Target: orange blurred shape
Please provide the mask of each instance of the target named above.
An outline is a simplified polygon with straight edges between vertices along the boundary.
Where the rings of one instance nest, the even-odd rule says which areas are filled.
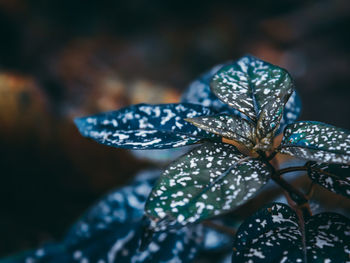
[[[0,133],[3,139],[14,139],[17,141],[25,140],[34,135],[35,136],[42,138],[48,135],[49,123],[49,116],[46,98],[32,78],[12,73],[0,72]]]

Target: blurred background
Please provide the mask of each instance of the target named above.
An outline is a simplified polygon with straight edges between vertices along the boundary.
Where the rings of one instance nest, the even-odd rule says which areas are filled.
[[[128,181],[138,171],[156,164],[136,157],[127,151],[109,148],[83,138],[71,122],[74,117],[115,109],[131,104],[144,102],[155,103],[177,102],[181,93],[193,79],[216,64],[238,58],[248,53],[286,68],[294,78],[303,103],[302,119],[322,121],[345,128],[350,129],[350,52],[350,2],[346,0],[223,1],[178,1],[138,0],[118,1],[26,0],[0,0],[0,224],[0,257],[21,250],[35,247],[46,241],[59,240],[67,228],[94,201],[109,190]]]

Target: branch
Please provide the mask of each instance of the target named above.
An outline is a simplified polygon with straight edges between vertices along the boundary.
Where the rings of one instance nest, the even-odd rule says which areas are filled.
[[[259,152],[258,152],[260,156],[262,161],[268,166],[272,173],[271,178],[287,192],[292,200],[296,203],[298,207],[303,213],[304,217],[308,217],[312,215],[308,202],[308,199],[306,195],[282,178],[281,175],[285,173],[296,171],[307,171],[308,167],[304,166],[296,167],[291,167],[279,170],[276,170],[273,166],[268,160],[265,153],[261,151]]]

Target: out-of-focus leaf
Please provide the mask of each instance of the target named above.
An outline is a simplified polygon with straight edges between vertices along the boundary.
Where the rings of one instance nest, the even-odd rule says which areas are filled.
[[[116,262],[121,263],[162,262],[192,262],[198,251],[202,246],[203,231],[200,225],[194,226],[190,228],[185,227],[175,232],[170,232],[156,233],[149,244],[144,251],[139,251],[140,242],[143,232],[143,224],[141,219],[143,215],[144,206],[146,198],[151,190],[151,186],[160,173],[156,171],[144,173],[140,176],[130,185],[112,192],[105,197],[89,210],[71,229],[68,233],[64,241],[60,244],[49,246],[45,246],[37,250],[20,255],[7,259],[6,263],[29,262],[35,263],[60,262]]]
[[[160,175],[159,171],[144,173],[137,177],[134,183],[109,194],[87,212],[83,217],[71,230],[67,237],[67,243],[74,243],[77,248],[86,240],[87,244],[85,251],[86,257],[96,259],[91,261],[95,262],[100,256],[108,262],[188,262],[194,258],[201,243],[201,227],[184,228],[179,231],[171,233],[161,233],[155,235],[145,251],[138,251],[143,231],[143,225],[141,221],[143,214],[145,202],[150,192],[155,179]]]
[[[215,113],[210,109],[199,105],[183,103],[184,104],[165,104],[153,105],[141,104],[135,105],[119,110],[81,118],[75,119],[75,123],[83,136],[93,139],[100,143],[115,147],[131,149],[161,149],[177,147],[195,143],[203,139],[208,139],[217,140],[219,139],[216,135],[206,132],[195,127],[184,120],[186,118],[191,118]]]
[[[181,102],[186,103],[200,104],[206,107],[209,107],[221,113],[234,114],[243,115],[235,109],[224,103],[211,91],[210,87],[210,83],[212,78],[216,73],[219,69],[226,65],[230,64],[230,62],[223,64],[215,66],[207,72],[201,75],[199,78],[192,82],[182,96]]]
[[[310,165],[310,171],[309,176],[314,182],[319,184],[325,188],[335,193],[340,194],[346,197],[350,198],[350,166],[346,165],[338,164],[329,164],[325,163],[321,164],[314,163]]]
[[[299,117],[301,112],[302,106],[301,100],[296,90],[295,90],[289,98],[289,99],[285,105],[283,113],[283,116],[281,120],[280,125],[278,132],[279,133],[283,132],[284,128],[289,124],[295,122]]]
[[[118,232],[112,224],[110,228],[96,232],[95,235],[87,239],[80,243],[70,246],[66,244],[57,244],[49,246],[45,246],[33,251],[29,251],[6,259],[0,260],[1,263],[25,263],[29,262],[34,263],[89,262],[107,262],[130,263],[141,263],[166,262],[170,263],[175,262],[192,262],[197,254],[202,242],[202,230],[201,226],[180,229],[175,232],[161,233],[156,234],[146,250],[142,252],[138,250],[142,233],[139,223],[121,225]]]
[[[350,238],[350,220],[341,215],[332,213],[324,213],[316,215],[307,220],[303,226],[300,227],[298,218],[295,212],[287,205],[280,203],[267,205],[245,221],[238,230],[234,245],[234,252],[232,262],[302,262],[306,263],[327,262],[346,262],[349,260]]]
[[[94,205],[71,227],[66,236],[65,242],[71,244],[79,244],[82,240],[92,238],[95,234],[95,233],[101,230],[109,229],[111,225],[116,224],[125,225],[140,222],[144,214],[144,205],[151,190],[155,182],[161,173],[159,170],[151,170],[142,172],[136,177],[132,183],[109,193]]]
[[[255,144],[255,125],[250,121],[239,117],[234,115],[218,115],[214,116],[208,116],[185,119],[199,128],[218,135],[228,139],[237,141],[245,145],[248,149],[252,149]]]
[[[287,125],[285,130],[283,139],[280,148],[280,153],[288,154],[299,158],[312,160],[317,162],[334,163],[350,164],[350,131],[319,122],[309,121],[303,121]]]
[[[162,175],[153,189],[146,204],[146,212],[150,218],[156,222],[155,231],[167,229],[170,225],[185,225],[189,223],[193,223],[225,212],[233,209],[240,205],[253,196],[253,194],[263,186],[269,178],[270,172],[267,166],[262,162],[256,159],[252,159],[241,154],[233,145],[218,143],[206,142],[206,143],[180,158],[168,167]]]

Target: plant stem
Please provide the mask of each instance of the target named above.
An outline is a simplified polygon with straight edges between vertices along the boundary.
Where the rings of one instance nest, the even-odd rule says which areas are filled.
[[[308,169],[308,167],[304,166],[298,166],[296,167],[290,167],[282,169],[275,171],[275,174],[276,172],[279,176],[285,173],[297,171],[307,171]]]
[[[271,178],[280,186],[287,192],[290,197],[298,206],[298,207],[302,212],[305,218],[311,216],[311,211],[309,207],[308,200],[307,196],[298,189],[296,188],[281,177],[282,174],[295,171],[307,171],[308,167],[304,166],[296,167],[290,167],[279,170],[276,170],[273,166],[268,160],[265,153],[261,151],[262,152],[258,152],[263,162],[268,166],[272,173]]]
[[[266,160],[269,161],[273,159],[276,155],[278,153],[275,149],[275,151],[273,151],[270,155],[266,157]]]
[[[217,231],[228,235],[231,236],[235,237],[236,233],[237,232],[233,229],[229,227],[215,223],[215,222],[208,220],[206,220],[202,222],[203,225],[207,227],[211,228]]]

